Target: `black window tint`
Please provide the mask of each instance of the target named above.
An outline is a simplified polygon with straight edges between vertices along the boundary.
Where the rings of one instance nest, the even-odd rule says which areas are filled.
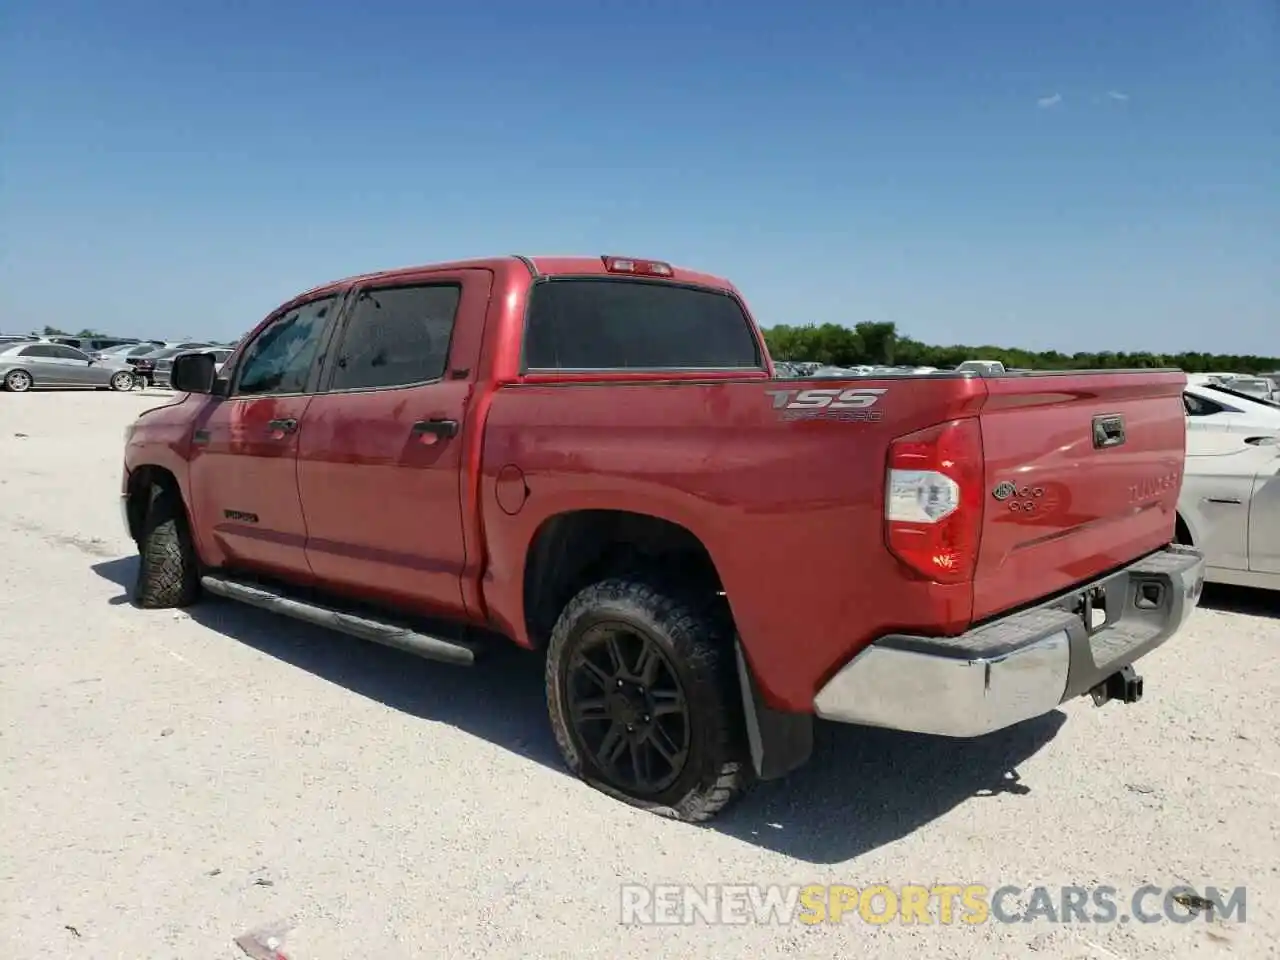
[[[1224,407],[1204,399],[1185,392],[1183,396],[1186,413],[1191,416],[1208,416],[1222,411]]]
[[[294,308],[270,323],[246,349],[236,390],[237,395],[259,395],[299,393],[304,391],[320,339],[336,299],[329,297]],[[157,356],[172,356],[181,351],[174,349]]]
[[[43,345],[35,345],[25,348],[21,354],[22,356],[39,358],[55,356],[52,352],[52,346],[45,344]]]
[[[56,358],[85,361],[89,358],[77,349],[64,345],[52,345],[50,348],[52,352],[50,355]]]
[[[457,284],[430,285],[366,290],[360,294],[350,316],[336,360],[331,390],[403,386],[438,379],[443,375],[448,358],[449,346],[461,291]]]
[[[761,358],[746,313],[732,296],[712,290],[630,280],[571,279],[542,282],[533,289],[526,331],[525,360],[529,369],[682,369],[761,368]]]

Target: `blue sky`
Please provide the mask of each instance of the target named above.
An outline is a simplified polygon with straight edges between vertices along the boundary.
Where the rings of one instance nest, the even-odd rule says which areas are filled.
[[[856,3],[689,0],[349,4],[5,1],[0,26],[0,331],[87,326],[143,336],[237,336],[295,292],[336,277],[385,267],[504,252],[618,253],[661,258],[732,277],[763,324],[889,320],[917,339],[1078,350],[1197,350],[1280,355],[1280,4],[1273,0],[860,0]]]

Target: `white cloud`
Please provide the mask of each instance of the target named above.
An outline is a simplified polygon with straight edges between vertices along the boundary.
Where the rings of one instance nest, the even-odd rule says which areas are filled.
[[[1037,106],[1042,109],[1052,108],[1058,105],[1062,102],[1063,98],[1060,93],[1055,93],[1049,96],[1042,97],[1037,100]]]
[[[1127,102],[1131,97],[1126,93],[1113,90],[1108,92],[1107,97],[1111,100],[1119,102]]]

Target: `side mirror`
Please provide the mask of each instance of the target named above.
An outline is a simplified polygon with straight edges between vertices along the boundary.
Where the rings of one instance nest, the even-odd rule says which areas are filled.
[[[173,389],[178,392],[201,394],[210,394],[213,390],[215,375],[215,361],[213,355],[208,353],[193,353],[178,356],[174,359],[170,377],[170,382]]]

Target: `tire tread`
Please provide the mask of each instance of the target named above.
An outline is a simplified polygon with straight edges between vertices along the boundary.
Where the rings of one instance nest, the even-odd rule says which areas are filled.
[[[569,770],[609,795],[656,814],[685,822],[702,823],[711,820],[744,793],[754,779],[746,748],[733,651],[731,621],[710,602],[699,601],[681,589],[644,574],[629,574],[610,578],[585,588],[568,603],[557,622],[548,647],[546,674],[548,705],[557,744]],[[685,696],[702,700],[702,714],[710,723],[705,773],[684,796],[666,805],[638,799],[591,778],[586,772],[560,704],[559,660],[581,616],[600,606],[622,609],[668,637],[693,681]]]
[[[140,557],[136,593],[136,604],[143,609],[163,609],[187,606],[195,602],[199,594],[199,576],[195,552],[192,546],[185,512],[180,497],[168,489],[157,486],[151,489],[150,500],[139,543]]]

